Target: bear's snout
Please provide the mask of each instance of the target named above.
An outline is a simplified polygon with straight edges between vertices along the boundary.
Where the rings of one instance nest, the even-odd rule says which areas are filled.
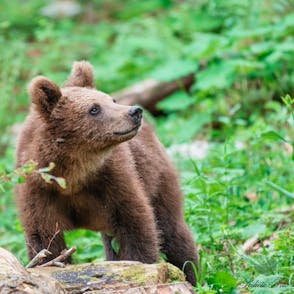
[[[138,106],[135,106],[131,107],[131,108],[129,112],[129,116],[130,115],[132,119],[136,124],[140,123],[140,122],[142,118],[142,114],[143,110]]]

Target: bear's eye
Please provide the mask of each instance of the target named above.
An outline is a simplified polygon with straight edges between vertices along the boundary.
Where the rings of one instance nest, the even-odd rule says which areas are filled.
[[[113,101],[115,104],[117,102],[114,98]]]
[[[100,106],[96,105],[95,105],[91,107],[89,111],[89,114],[93,116],[95,116],[99,114],[101,110]]]

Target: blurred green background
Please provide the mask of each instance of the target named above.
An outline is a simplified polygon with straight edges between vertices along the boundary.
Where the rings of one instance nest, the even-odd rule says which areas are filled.
[[[293,226],[294,212],[293,149],[294,133],[293,129],[294,55],[294,2],[290,0],[265,0],[257,1],[215,0],[183,1],[177,0],[116,1],[112,0],[80,1],[66,8],[67,15],[60,15],[60,9],[54,13],[54,2],[38,0],[1,0],[0,5],[0,199],[0,245],[10,250],[25,263],[27,262],[24,236],[14,203],[13,187],[17,184],[13,174],[14,158],[15,131],[28,113],[29,103],[26,87],[31,78],[39,74],[45,75],[60,85],[64,82],[75,60],[87,59],[94,65],[98,89],[111,93],[148,78],[155,78],[160,81],[171,81],[191,73],[195,74],[195,82],[189,91],[179,90],[160,102],[157,107],[161,114],[155,117],[149,116],[158,134],[180,171],[185,199],[185,215],[200,248],[202,277],[196,288],[199,293],[294,293],[294,241]],[[68,244],[78,246],[75,262],[84,262],[103,259],[103,247],[98,233],[80,230],[66,234]],[[241,249],[245,241],[257,235],[259,241],[248,255]]]

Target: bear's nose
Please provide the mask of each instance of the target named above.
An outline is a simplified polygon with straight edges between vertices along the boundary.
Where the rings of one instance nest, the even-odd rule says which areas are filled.
[[[132,106],[129,112],[129,114],[132,118],[135,123],[139,123],[141,121],[142,117],[142,112],[143,112],[142,108],[141,108],[137,106],[133,106],[133,108]]]

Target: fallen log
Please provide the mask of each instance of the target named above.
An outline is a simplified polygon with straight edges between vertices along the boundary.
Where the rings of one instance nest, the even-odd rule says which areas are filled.
[[[0,248],[0,293],[58,293],[70,293],[74,294],[83,293],[134,293],[180,293],[187,294],[194,293],[191,285],[185,281],[184,274],[177,268],[170,264],[164,262],[155,264],[143,264],[139,262],[127,261],[103,262],[73,265],[68,265],[63,268],[50,266],[25,269],[13,255],[4,249]]]
[[[259,235],[257,234],[255,235],[249,239],[243,244],[242,249],[245,254],[247,254],[251,253],[254,247],[259,241]]]
[[[66,291],[61,287],[57,281],[49,277],[50,276],[40,274],[36,275],[28,272],[12,254],[4,249],[0,247],[0,293],[40,293],[47,294],[58,293],[56,294],[66,293]]]
[[[153,114],[157,114],[156,104],[162,100],[166,97],[179,90],[187,90],[193,85],[194,81],[194,74],[190,74],[181,78],[167,82],[161,82],[157,80],[151,79],[145,80],[134,85],[112,94],[115,100],[121,104],[130,105],[135,105],[137,104],[142,106],[146,109]]]

